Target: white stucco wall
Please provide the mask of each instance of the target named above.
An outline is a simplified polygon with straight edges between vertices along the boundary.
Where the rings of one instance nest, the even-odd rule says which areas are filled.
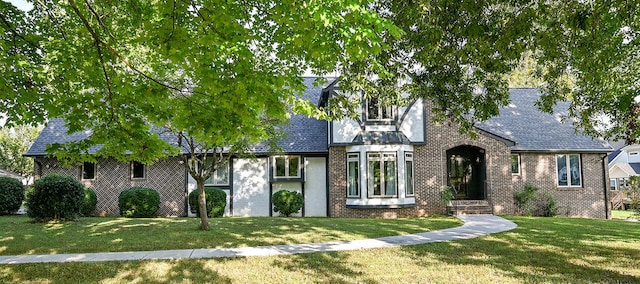
[[[406,115],[404,119],[401,123],[399,130],[412,142],[424,142],[424,132],[425,128],[424,121],[424,108],[422,100],[418,100],[408,109]],[[400,116],[405,115],[401,111]]]
[[[305,175],[306,179],[305,186],[305,216],[327,217],[327,192],[326,167],[326,158],[322,157],[305,158]]]
[[[271,209],[269,202],[269,181],[268,158],[258,158],[256,159],[235,159],[233,165],[233,189],[234,193],[233,200],[233,216],[268,216]]]
[[[329,122],[332,127],[330,127],[331,131],[332,131],[331,135],[332,143],[351,143],[356,136],[360,133],[361,129],[360,125],[356,121],[349,119],[345,119],[339,121]]]

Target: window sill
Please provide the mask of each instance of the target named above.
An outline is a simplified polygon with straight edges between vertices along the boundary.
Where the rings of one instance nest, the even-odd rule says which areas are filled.
[[[394,209],[407,208],[416,207],[415,203],[411,203],[413,204],[405,204],[385,205],[348,205],[348,203],[346,207],[352,209]]]
[[[415,197],[406,197],[402,198],[392,197],[385,198],[347,198],[346,203],[347,208],[397,208],[412,207],[416,205]]]

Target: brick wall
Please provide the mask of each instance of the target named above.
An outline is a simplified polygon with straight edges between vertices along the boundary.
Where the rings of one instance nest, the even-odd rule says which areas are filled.
[[[53,173],[58,173],[70,175],[81,181],[85,187],[92,188],[96,193],[98,201],[95,214],[103,216],[119,216],[118,197],[123,190],[132,187],[147,187],[157,190],[160,195],[160,207],[156,214],[160,216],[185,216],[185,173],[184,166],[179,163],[179,158],[175,157],[164,159],[146,167],[146,179],[136,180],[131,180],[130,164],[119,162],[114,159],[98,159],[96,166],[96,176],[94,180],[81,180],[81,166],[75,166],[68,168],[61,167],[59,162],[52,158],[41,158],[36,158],[36,175],[44,176]]]
[[[331,147],[329,153],[329,165],[330,217],[379,217],[390,218],[414,216],[421,216],[445,213],[445,205],[440,201],[439,194],[447,184],[446,151],[461,145],[474,146],[481,149],[485,152],[488,199],[491,200],[495,214],[513,213],[513,188],[511,184],[510,159],[510,147],[502,142],[479,134],[477,139],[471,139],[467,136],[459,134],[455,127],[430,123],[426,130],[426,145],[414,145],[414,157],[415,171],[414,175],[416,207],[393,209],[386,209],[382,208],[374,209],[369,208],[365,209],[346,208],[346,158],[345,147]]]
[[[598,218],[606,218],[604,193],[605,187],[608,187],[608,178],[606,175],[603,183],[603,168],[602,156],[605,154],[581,154],[582,180],[582,187],[557,187],[556,161],[556,155],[552,153],[520,153],[521,165],[521,175],[512,177],[513,185],[515,190],[522,189],[527,182],[531,183],[540,188],[542,193],[548,193],[555,197],[559,207],[559,214],[563,216]]]

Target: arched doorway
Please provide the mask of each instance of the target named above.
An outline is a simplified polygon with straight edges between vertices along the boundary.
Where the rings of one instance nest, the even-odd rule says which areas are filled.
[[[450,149],[446,151],[447,163],[447,183],[453,190],[455,195],[455,199],[462,200],[484,200],[486,196],[485,193],[486,168],[485,159],[485,151],[479,147],[464,145]]]

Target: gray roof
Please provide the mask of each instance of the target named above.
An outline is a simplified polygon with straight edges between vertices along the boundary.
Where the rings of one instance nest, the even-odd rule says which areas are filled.
[[[629,163],[630,167],[633,169],[636,174],[640,175],[640,163]]]
[[[285,153],[324,153],[328,152],[327,134],[327,122],[300,115],[292,115],[291,119],[289,124],[283,127],[287,136],[278,143]],[[91,132],[90,130],[68,134],[63,120],[58,118],[48,120],[47,125],[24,156],[39,156],[46,155],[45,149],[48,144],[61,143],[81,140],[87,137]],[[310,100],[311,103],[316,104],[320,98],[322,90],[322,86],[314,86],[315,77],[303,77],[304,83],[307,87],[306,91],[302,94],[302,98]],[[176,146],[176,138],[160,128],[156,129],[162,139]],[[254,147],[255,153],[266,153],[269,149],[260,143]],[[90,149],[89,153],[95,153],[101,146],[95,146]]]
[[[510,89],[511,103],[500,110],[500,115],[478,125],[479,129],[515,142],[517,144],[511,147],[513,151],[558,151],[607,152],[613,151],[612,147],[605,141],[577,132],[575,127],[570,120],[563,122],[568,113],[569,102],[560,102],[554,109],[554,114],[542,113],[534,103],[542,96],[539,89],[524,88]]]
[[[356,145],[382,144],[403,144],[407,145],[410,144],[410,140],[401,132],[397,131],[391,131],[387,132],[381,131],[375,131],[373,132],[367,132],[363,134],[359,134],[353,139],[352,143]]]

